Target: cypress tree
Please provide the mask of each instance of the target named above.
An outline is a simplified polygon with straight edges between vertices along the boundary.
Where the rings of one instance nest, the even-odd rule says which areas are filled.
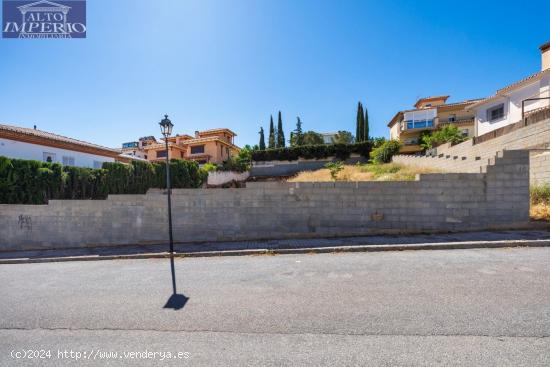
[[[278,118],[277,137],[277,147],[280,148],[285,147],[285,140],[283,128],[282,124],[282,120],[281,111],[279,111],[278,114]]]
[[[270,128],[268,142],[268,148],[271,149],[276,148],[275,134],[273,120],[272,116],[271,115],[270,122]]]
[[[363,107],[361,102],[358,102],[357,116],[356,119],[356,142],[361,142],[363,141],[364,133],[364,120]]]
[[[260,134],[259,149],[260,150],[265,150],[266,148],[265,144],[264,131],[262,126],[259,133]]]
[[[303,144],[303,136],[302,123],[300,117],[297,117],[296,128],[292,134],[291,132],[291,145],[296,146],[304,145]]]
[[[368,141],[370,137],[369,136],[369,120],[368,111],[367,107],[365,107],[365,111],[364,126],[364,141]]]

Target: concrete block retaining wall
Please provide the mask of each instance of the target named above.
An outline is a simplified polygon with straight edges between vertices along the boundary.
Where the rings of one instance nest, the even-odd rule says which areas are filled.
[[[293,161],[276,161],[254,162],[250,172],[250,177],[268,177],[291,176],[303,171],[311,171],[321,169],[328,163],[338,161],[338,159],[334,157],[329,157],[325,159],[300,159]],[[358,162],[367,162],[366,158],[354,154],[344,162],[347,164],[354,164]]]
[[[434,174],[420,175],[418,181],[391,182],[249,183],[246,188],[228,189],[185,189],[173,190],[173,207],[174,237],[177,242],[229,240],[249,240],[308,237],[346,236],[382,233],[413,233],[429,231],[456,231],[522,227],[529,221],[529,159],[527,151],[507,151],[484,174]],[[0,205],[0,250],[82,247],[100,245],[139,244],[166,242],[167,236],[166,194],[160,190],[152,190],[146,195],[111,195],[106,201],[51,200],[49,205]]]
[[[398,155],[393,157],[394,162],[425,168],[435,168],[447,172],[465,172],[476,173],[485,172],[488,165],[493,164],[497,155],[501,154],[503,150],[531,149],[531,184],[537,184],[550,183],[550,160],[544,149],[550,149],[550,119],[547,119],[490,140],[474,145],[472,139],[454,146],[447,143],[437,147],[437,155],[433,157],[404,155]]]

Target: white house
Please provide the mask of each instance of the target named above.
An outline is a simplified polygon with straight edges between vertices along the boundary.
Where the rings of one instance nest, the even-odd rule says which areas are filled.
[[[524,117],[535,111],[546,108],[550,108],[550,41],[540,46],[542,70],[510,85],[498,90],[494,95],[479,101],[469,106],[469,109],[475,111],[475,135],[478,136],[485,134],[501,127],[515,123],[519,121]]]
[[[95,168],[101,168],[103,162],[113,162],[117,161],[126,162],[130,162],[130,157],[121,155],[121,151],[74,139],[35,129],[0,124],[0,156],[21,159],[35,160],[47,162],[56,162],[66,165]]]

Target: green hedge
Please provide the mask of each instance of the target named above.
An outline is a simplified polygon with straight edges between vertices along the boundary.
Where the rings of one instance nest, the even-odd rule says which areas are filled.
[[[114,163],[104,163],[102,169],[96,169],[67,166],[63,166],[58,163],[51,163],[29,160],[12,159],[0,156],[0,203],[15,204],[42,204],[47,203],[49,199],[105,199],[108,194],[143,194],[150,188],[163,188],[166,184],[166,163],[152,163],[134,161],[130,164]],[[172,160],[170,164],[172,188],[198,188],[206,180],[207,174],[199,168],[196,162],[177,160]]]
[[[364,157],[368,157],[372,147],[371,141],[353,144],[308,145],[285,148],[281,148],[262,150],[252,151],[252,161],[269,161],[276,160],[287,161],[297,160],[298,158],[313,159],[320,159],[330,157],[335,157],[340,160],[344,160],[350,157],[350,155],[354,153],[359,154]]]

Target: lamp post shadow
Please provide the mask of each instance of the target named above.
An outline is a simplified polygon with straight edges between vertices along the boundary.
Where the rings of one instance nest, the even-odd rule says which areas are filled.
[[[175,275],[174,262],[174,258],[173,254],[170,254],[171,271],[172,281],[172,286],[173,292],[166,303],[163,308],[166,308],[175,310],[179,310],[183,308],[189,299],[189,298],[182,294],[178,294],[177,292]]]

